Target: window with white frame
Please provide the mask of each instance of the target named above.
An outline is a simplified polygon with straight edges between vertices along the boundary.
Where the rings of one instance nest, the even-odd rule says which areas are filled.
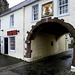
[[[0,20],[0,30],[1,28],[1,18]]]
[[[1,47],[1,35],[0,37],[0,45]],[[0,48],[0,49],[1,49],[2,48]]]
[[[10,27],[13,27],[14,25],[14,14],[10,16]]]
[[[32,21],[36,21],[40,18],[38,18],[39,12],[39,6],[38,8],[39,5],[38,4],[34,4],[32,7]]]
[[[62,15],[70,13],[69,12],[69,0],[58,0],[59,13],[59,15]]]
[[[15,37],[11,37],[9,38],[10,50],[15,50]]]

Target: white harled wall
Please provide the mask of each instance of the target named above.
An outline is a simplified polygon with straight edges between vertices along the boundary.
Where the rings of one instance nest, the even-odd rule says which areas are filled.
[[[0,17],[0,18],[2,22],[1,21],[2,25],[1,23],[2,27],[2,30],[3,28],[4,32],[0,31],[1,41],[1,52],[4,53],[4,49],[3,51],[4,47],[4,37],[9,37],[7,35],[7,31],[15,30],[19,30],[21,32],[19,32],[17,36],[16,34],[16,51],[15,52],[11,52],[9,51],[8,55],[19,58],[23,59],[24,57],[24,52],[26,52],[25,49],[27,45],[26,46],[25,42],[27,35],[27,31],[30,31],[31,30],[31,26],[33,25],[37,25],[35,24],[42,19],[41,17],[42,9],[42,5],[49,2],[53,1],[53,4],[54,16],[51,16],[52,18],[57,17],[59,17],[59,19],[64,19],[64,21],[71,24],[75,27],[75,19],[74,21],[75,16],[74,14],[75,14],[74,8],[75,8],[74,4],[75,2],[74,0],[69,0],[70,2],[70,6],[69,4],[70,8],[69,7],[70,11],[69,15],[60,17],[57,15],[57,0],[40,0],[38,1],[39,5],[39,20],[35,22],[32,22],[32,17],[31,19],[32,14],[32,10],[31,9],[33,4],[38,3],[36,2],[20,9],[13,12],[2,17]],[[15,25],[13,28],[10,28],[10,15],[13,14],[14,14],[14,17],[15,21],[14,19]],[[25,60],[30,61],[29,59],[25,58]],[[62,39],[66,38],[64,37],[60,38]],[[34,56],[35,55],[31,56],[34,57]],[[24,46],[25,43],[25,48]],[[24,17],[25,15],[25,19]]]
[[[32,25],[36,25],[37,22],[40,21],[42,18],[41,18],[42,15],[41,14],[42,13],[42,6],[43,4],[53,1],[53,10],[54,12],[53,13],[55,15],[51,16],[53,19],[54,17],[58,17],[59,19],[64,19],[65,22],[72,24],[74,27],[75,21],[73,19],[74,18],[74,15],[73,15],[75,11],[73,9],[74,9],[74,3],[75,1],[70,0],[70,5],[69,4],[70,12],[69,15],[62,16],[60,17],[57,15],[57,12],[58,10],[57,10],[57,0],[40,0],[41,1],[36,2],[26,7],[25,7],[25,41],[27,36],[27,31],[30,31],[31,30],[31,27]],[[32,11],[31,9],[33,4],[35,4],[35,3],[39,3],[39,20],[38,21],[32,22],[32,19],[31,16],[32,16]],[[63,38],[65,42],[65,46],[64,46],[64,42],[62,42],[62,44],[59,44],[59,47],[62,47],[60,49],[63,49],[63,46],[65,50],[62,50],[59,52],[58,50],[58,53],[68,50],[68,42],[65,40],[65,36],[60,39],[60,43],[62,41]],[[27,60],[27,61],[32,61],[32,60],[40,59],[35,57],[35,52],[36,50],[34,51],[34,49],[31,44],[31,47],[33,48],[32,50],[33,50],[32,57],[34,57],[34,58],[30,59],[25,58],[25,60]],[[25,47],[26,47],[26,44],[25,44]],[[42,56],[39,57],[41,58]],[[60,46],[60,45],[62,45],[62,46]],[[65,47],[65,46],[67,46]],[[73,12],[72,11],[73,11]],[[30,12],[30,13],[29,12]],[[28,13],[29,13],[29,14]],[[27,14],[28,14],[28,15]],[[34,41],[35,42],[35,41]],[[57,53],[57,52],[56,53]],[[33,53],[34,53],[34,54]]]
[[[19,35],[15,35],[16,39],[16,43],[15,47],[16,45],[16,50],[14,52],[9,50],[8,51],[8,55],[14,57],[23,59],[24,55],[23,54],[24,49],[23,42],[24,42],[23,39],[23,9],[19,9],[19,10],[13,12],[0,18],[1,20],[1,29],[5,30],[3,31],[4,32],[0,31],[1,35],[0,33],[2,43],[1,44],[1,53],[4,54],[4,38],[7,37],[9,38],[9,36],[7,36],[7,31],[17,30],[21,31],[17,34]],[[14,27],[10,28],[10,15],[11,15],[14,14]]]

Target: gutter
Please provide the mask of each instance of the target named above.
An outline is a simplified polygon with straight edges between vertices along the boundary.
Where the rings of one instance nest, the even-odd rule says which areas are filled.
[[[24,61],[25,49],[25,7],[22,7],[23,11],[23,59]]]
[[[13,7],[4,12],[5,13],[0,14],[0,17],[4,16],[10,13],[20,9],[23,7],[25,7],[29,5],[38,1],[40,0],[31,0],[29,1],[24,1]]]

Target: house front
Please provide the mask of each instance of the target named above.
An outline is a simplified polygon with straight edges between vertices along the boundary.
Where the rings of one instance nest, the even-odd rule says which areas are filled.
[[[3,54],[7,54],[7,55],[22,59],[29,62],[36,60],[52,55],[67,51],[68,49],[68,44],[70,44],[71,43],[69,34],[71,34],[74,39],[75,39],[75,31],[74,26],[75,28],[75,22],[73,18],[75,18],[74,13],[75,11],[73,10],[75,7],[74,8],[74,3],[75,1],[65,0],[27,0],[11,8],[0,15],[0,27],[1,45],[1,53]],[[73,60],[72,67],[75,66],[74,59]],[[75,52],[75,49],[74,50]]]

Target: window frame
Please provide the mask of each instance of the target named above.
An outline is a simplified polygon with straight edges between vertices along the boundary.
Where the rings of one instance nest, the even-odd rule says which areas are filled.
[[[10,16],[10,28],[14,27],[14,14],[13,14],[11,15]],[[12,17],[13,15],[13,19],[12,21]],[[12,22],[13,20],[13,24],[12,26]]]
[[[68,0],[68,12],[66,13],[60,14],[59,11],[60,13],[59,4],[59,0],[56,0],[57,5],[56,3],[57,6],[56,7],[57,11],[56,9],[57,14],[57,18],[58,17],[66,16],[70,14],[70,8],[69,10],[70,6],[69,7],[70,3],[70,0]]]
[[[8,41],[8,43],[9,47],[8,45],[9,49],[8,47],[10,53],[11,52],[16,52],[16,36],[9,36]],[[11,50],[10,47],[10,39],[11,37],[15,37],[15,50]]]
[[[39,21],[39,2],[38,2],[34,4],[32,4],[31,9],[31,22],[35,22]],[[38,19],[36,20],[34,20],[33,15],[33,7],[35,6],[38,5],[38,13],[37,11],[38,15],[37,14]]]
[[[0,20],[0,31],[1,29],[1,18]]]

